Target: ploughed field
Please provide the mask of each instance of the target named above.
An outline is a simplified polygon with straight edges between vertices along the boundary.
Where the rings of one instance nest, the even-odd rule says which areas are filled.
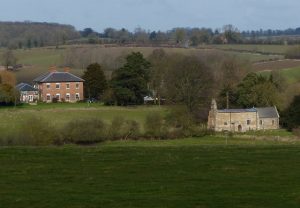
[[[0,205],[7,208],[14,207],[54,207],[140,207],[230,207],[273,207],[300,207],[300,142],[292,142],[260,141],[240,139],[229,139],[226,146],[225,138],[209,137],[200,138],[162,141],[124,141],[108,142],[94,146],[31,147],[0,147]]]

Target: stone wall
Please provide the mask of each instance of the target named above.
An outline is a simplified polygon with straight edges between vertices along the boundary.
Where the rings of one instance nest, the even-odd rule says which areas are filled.
[[[279,129],[280,125],[279,127],[279,119],[277,118],[261,118],[263,119],[259,119],[259,129],[262,130],[272,130]]]
[[[240,113],[217,113],[216,118],[216,122],[215,131],[228,131],[239,132],[243,132],[251,130],[257,130],[258,126],[257,113],[255,112],[242,112]]]

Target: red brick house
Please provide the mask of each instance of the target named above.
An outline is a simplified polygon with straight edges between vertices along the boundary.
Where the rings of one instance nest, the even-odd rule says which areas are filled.
[[[35,88],[39,90],[39,100],[43,102],[53,102],[55,99],[59,102],[75,102],[80,101],[84,99],[83,88],[83,84],[84,80],[72,74],[67,71],[61,72],[55,71],[57,70],[53,70],[33,80]]]

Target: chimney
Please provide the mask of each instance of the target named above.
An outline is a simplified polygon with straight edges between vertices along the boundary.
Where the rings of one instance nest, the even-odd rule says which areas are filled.
[[[50,72],[56,72],[57,70],[56,71],[56,66],[51,66],[49,69]]]
[[[70,68],[68,67],[64,67],[64,72],[70,72]]]

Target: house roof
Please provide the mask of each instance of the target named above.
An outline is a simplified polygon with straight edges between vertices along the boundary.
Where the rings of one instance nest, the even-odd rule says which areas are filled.
[[[218,113],[240,113],[251,112],[258,113],[259,118],[277,118],[281,117],[279,115],[276,107],[266,107],[262,108],[258,108],[240,109],[226,109],[218,110]]]
[[[266,107],[264,108],[256,108],[259,116],[261,118],[279,118],[279,115],[276,107]]]
[[[61,82],[83,82],[84,80],[68,72],[58,72],[54,71],[56,72],[49,72],[45,74],[40,76],[33,80],[34,82],[41,83]]]
[[[218,110],[219,113],[237,113],[252,112],[256,112],[258,111],[254,108],[250,108],[248,109],[226,109]]]
[[[16,89],[20,91],[39,91],[36,89],[32,86],[26,83],[21,83],[17,85],[16,84]]]

